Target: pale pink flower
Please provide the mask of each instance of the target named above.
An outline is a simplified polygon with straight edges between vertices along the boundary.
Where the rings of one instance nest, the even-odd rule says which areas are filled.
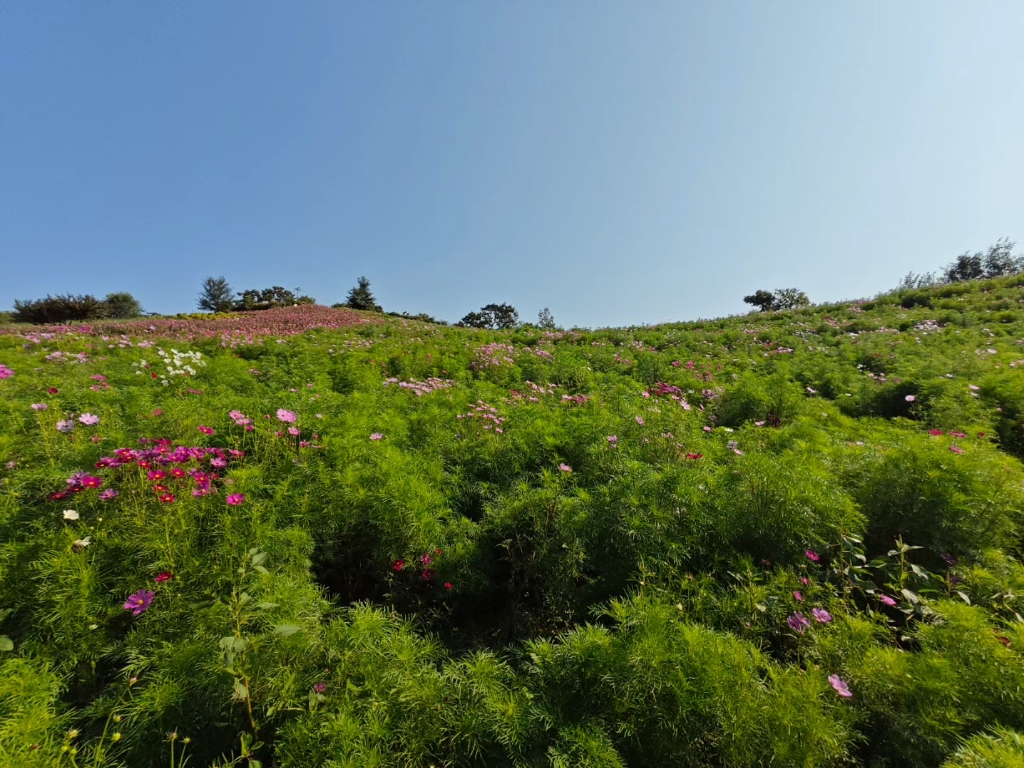
[[[296,420],[296,414],[294,412],[284,409],[278,409],[276,413],[278,419],[283,422],[288,423],[294,423]]]

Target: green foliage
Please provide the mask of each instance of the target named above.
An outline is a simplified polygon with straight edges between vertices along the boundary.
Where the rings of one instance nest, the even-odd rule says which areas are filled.
[[[142,314],[142,308],[139,302],[129,293],[125,292],[109,293],[104,300],[107,308],[104,316],[114,319],[126,319],[138,317]]]
[[[485,329],[504,330],[515,328],[519,321],[518,312],[514,307],[506,303],[498,304],[493,303],[483,306],[479,312],[469,312],[458,322],[460,326]]]
[[[279,286],[259,290],[249,289],[238,293],[238,299],[234,301],[232,307],[233,311],[255,311],[304,304],[312,304],[316,301],[308,296],[298,296],[291,291]]]
[[[382,315],[376,323],[235,343],[192,318],[177,340],[68,328],[52,334],[6,325],[0,344],[0,764],[23,766],[517,766],[926,766],[1015,765],[1024,728],[1024,566],[1020,551],[1024,505],[1024,416],[1022,279],[1006,277],[911,289],[877,300],[648,328],[589,330],[455,328]],[[136,616],[123,605],[151,591],[152,602]]]
[[[104,302],[90,295],[67,295],[48,296],[44,299],[29,301],[16,300],[11,316],[14,322],[38,324],[50,324],[101,319],[108,316],[109,308]]]

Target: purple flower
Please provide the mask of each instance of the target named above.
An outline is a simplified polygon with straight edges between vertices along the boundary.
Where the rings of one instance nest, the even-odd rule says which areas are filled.
[[[91,426],[97,424],[100,420],[98,416],[88,413],[84,413],[79,417],[78,421],[84,425]]]
[[[30,406],[32,410],[39,411],[44,411],[48,409],[48,405],[44,403],[35,403]]]
[[[853,695],[849,689],[848,684],[837,675],[829,675],[828,680],[830,684],[838,694],[840,696],[844,698],[851,698]]]
[[[823,609],[815,608],[811,610],[813,617],[820,623],[829,623],[832,621],[832,617],[828,611]]]
[[[949,553],[942,553],[940,556],[943,561],[950,567],[956,566],[958,563],[957,559]]]
[[[802,634],[810,625],[809,621],[799,610],[786,619],[789,627],[799,634]]]
[[[817,553],[812,550],[808,549],[805,554],[807,558],[814,562],[819,562],[821,557]]]
[[[145,612],[149,607],[155,595],[154,591],[144,590],[141,590],[129,596],[123,607],[126,610],[132,612],[133,616],[138,616]]]
[[[109,488],[102,491],[98,496],[99,500],[105,501],[110,500],[118,496],[118,492],[111,488]]]
[[[63,433],[70,433],[74,428],[74,421],[70,419],[66,420],[61,420],[56,423],[56,429]]]

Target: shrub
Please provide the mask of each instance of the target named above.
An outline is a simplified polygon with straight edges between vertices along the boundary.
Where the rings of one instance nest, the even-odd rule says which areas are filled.
[[[90,295],[79,295],[65,294],[32,301],[15,301],[12,319],[16,322],[39,324],[64,323],[71,321],[84,321],[100,319],[107,316],[108,308],[106,304]]]
[[[125,292],[114,293],[108,294],[104,300],[106,306],[105,317],[120,319],[128,319],[138,317],[142,314],[142,307],[132,294]]]

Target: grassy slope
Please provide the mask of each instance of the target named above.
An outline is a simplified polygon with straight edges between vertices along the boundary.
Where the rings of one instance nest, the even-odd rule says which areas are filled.
[[[268,765],[841,765],[939,765],[967,737],[992,725],[1024,728],[1024,661],[1016,595],[1024,589],[1019,553],[1024,445],[1023,280],[1014,277],[790,312],[628,330],[486,333],[395,320],[223,347],[194,324],[161,332],[198,335],[142,348],[100,336],[0,337],[0,361],[15,372],[0,385],[0,607],[8,612],[0,627],[13,643],[0,668],[0,764],[59,765],[76,748],[78,765],[161,765],[187,736],[190,765],[210,765],[251,751]],[[136,455],[151,466],[93,467],[118,448],[153,449],[141,437],[222,449],[209,495],[194,497],[194,478],[146,478],[153,469],[196,468]],[[161,385],[157,348],[202,351],[206,365]],[[151,608],[134,618],[121,604],[141,588],[156,592]],[[104,484],[52,500],[79,469]],[[85,413],[101,419],[62,435],[55,423]],[[300,436],[288,436],[277,409],[295,412]],[[422,382],[438,378],[425,394],[385,380]],[[254,419],[250,433],[227,416],[232,409]],[[827,676],[845,680],[854,696],[839,697]],[[983,749],[1015,749],[1009,736]]]

